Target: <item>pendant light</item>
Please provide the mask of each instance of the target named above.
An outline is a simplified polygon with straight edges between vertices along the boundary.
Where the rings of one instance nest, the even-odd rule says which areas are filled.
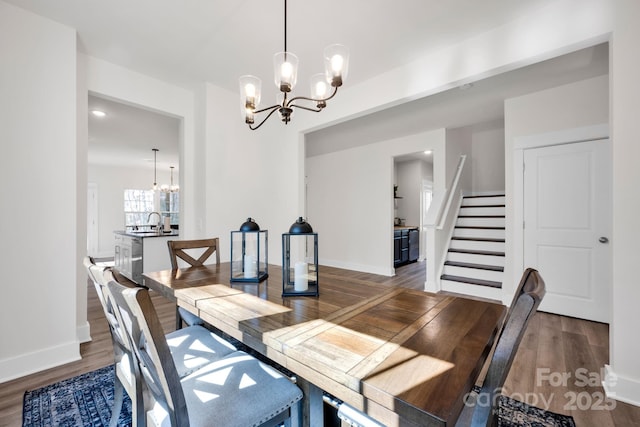
[[[156,148],[153,148],[152,150],[154,154],[154,179],[152,189],[153,191],[157,191],[158,190],[157,179],[157,152],[160,150]]]

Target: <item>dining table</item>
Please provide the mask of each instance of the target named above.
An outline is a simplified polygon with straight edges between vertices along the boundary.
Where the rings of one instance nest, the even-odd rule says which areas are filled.
[[[305,396],[302,406],[303,426],[324,426],[323,396],[348,405],[384,426],[453,426],[464,405],[465,397],[476,383],[504,320],[507,308],[499,302],[443,293],[433,293],[401,286],[391,286],[380,280],[371,280],[372,275],[359,275],[347,270],[320,266],[318,273],[318,296],[282,296],[282,266],[268,265],[268,279],[256,283],[230,282],[230,263],[224,263],[144,273],[144,286],[163,295],[201,318],[215,328],[236,339],[294,375]]]

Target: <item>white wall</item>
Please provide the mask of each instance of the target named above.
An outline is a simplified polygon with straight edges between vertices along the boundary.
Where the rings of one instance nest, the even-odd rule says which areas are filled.
[[[319,236],[319,255],[321,264],[387,275],[393,275],[393,242],[392,237],[394,210],[393,206],[394,156],[432,149],[435,155],[444,156],[444,130],[438,130],[401,138],[306,158],[307,209],[309,220]],[[401,186],[398,193],[405,196]]]
[[[503,193],[505,190],[505,178],[504,161],[505,157],[504,130],[504,120],[500,120],[491,122],[478,124],[471,127],[471,154],[468,159],[471,164],[471,192],[474,194],[489,194]]]
[[[612,240],[613,262],[612,325],[610,331],[610,361],[612,377],[617,380],[609,386],[618,399],[640,406],[640,343],[638,339],[637,326],[640,322],[640,311],[637,306],[640,299],[640,287],[638,283],[637,265],[640,258],[638,214],[640,207],[640,169],[637,164],[640,157],[640,145],[638,135],[638,119],[640,115],[640,86],[637,79],[640,66],[640,51],[637,44],[640,39],[640,28],[637,24],[637,18],[640,14],[640,2],[633,0],[614,0],[616,13],[611,52],[611,105],[612,119],[611,124],[613,148],[613,236]]]
[[[4,206],[0,230],[5,247],[0,262],[3,278],[0,284],[3,304],[0,315],[0,382],[68,362],[79,358],[79,342],[76,332],[77,265],[81,260],[77,234],[78,208],[76,198],[78,174],[77,166],[76,89],[76,36],[74,30],[0,2],[0,134],[3,153],[0,174],[3,184],[0,194]]]
[[[230,260],[230,232],[238,229],[248,217],[254,218],[261,228],[268,231],[269,237],[268,263],[281,265],[281,234],[286,232],[299,216],[305,216],[298,188],[302,165],[300,160],[303,156],[302,145],[298,140],[298,134],[293,126],[284,126],[278,119],[272,119],[257,131],[250,131],[241,118],[239,109],[228,107],[238,105],[238,94],[210,85],[206,85],[199,101],[206,110],[205,144],[206,148],[206,176],[205,180],[207,235],[220,238],[221,261]]]

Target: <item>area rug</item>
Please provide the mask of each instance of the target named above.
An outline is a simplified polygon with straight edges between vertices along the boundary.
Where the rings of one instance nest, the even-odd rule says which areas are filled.
[[[23,407],[23,427],[51,427],[55,426],[68,427],[105,427],[109,425],[114,389],[114,373],[113,366],[109,366],[25,393]],[[572,417],[554,413],[537,408],[501,395],[499,402],[499,425],[503,427],[525,426],[530,427],[576,427]],[[131,402],[125,393],[124,405],[119,418],[118,427],[131,426]]]
[[[25,392],[23,404],[23,427],[51,427],[55,426],[66,427],[100,427],[109,425],[114,397],[114,370],[113,365],[52,384],[36,390]],[[118,427],[131,426],[131,402],[126,393],[119,419]]]
[[[506,396],[499,396],[498,423],[498,427],[520,427],[524,426],[529,427],[575,427],[575,423],[572,417],[544,410],[510,398]]]

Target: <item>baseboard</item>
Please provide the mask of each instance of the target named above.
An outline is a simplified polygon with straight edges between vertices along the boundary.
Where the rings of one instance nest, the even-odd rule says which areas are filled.
[[[349,270],[362,272],[387,276],[391,277],[395,274],[394,269],[390,267],[386,268],[382,267],[368,265],[364,265],[352,263],[346,263],[341,261],[322,259],[320,261],[319,259],[320,269],[323,265],[326,266],[345,269]]]
[[[613,399],[636,406],[640,406],[640,381],[622,376],[616,374],[610,365],[605,365],[605,377],[602,383],[604,389],[607,397]]]
[[[79,346],[79,342],[75,341],[33,352],[6,359],[0,360],[0,383],[18,378],[75,361],[81,359]]]
[[[90,333],[90,325],[88,321],[87,321],[82,325],[78,326],[76,329],[76,335],[79,343],[83,343],[90,342],[92,339]]]

